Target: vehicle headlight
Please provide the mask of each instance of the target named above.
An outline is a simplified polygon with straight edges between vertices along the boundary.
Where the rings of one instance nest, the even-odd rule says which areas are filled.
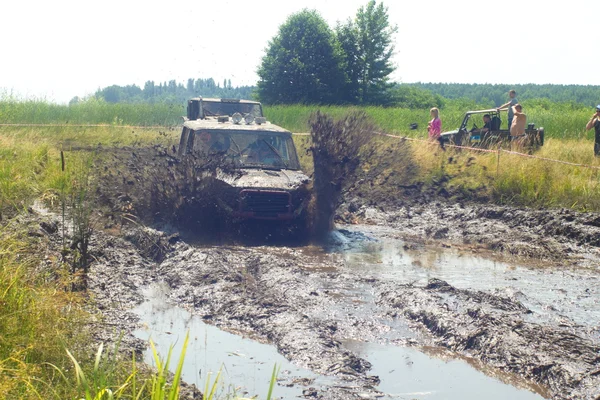
[[[249,113],[244,116],[244,120],[246,124],[251,124],[254,120],[254,116],[251,114]]]

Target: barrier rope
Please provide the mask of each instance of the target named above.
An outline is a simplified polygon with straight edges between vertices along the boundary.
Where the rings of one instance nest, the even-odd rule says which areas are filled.
[[[501,153],[505,153],[522,157],[541,160],[570,166],[588,168],[598,170],[600,170],[600,166],[596,166],[585,164],[575,163],[527,154],[498,148],[499,149],[485,149],[473,147],[448,144],[445,144],[444,147],[454,148],[477,152],[498,154]],[[416,142],[420,142],[424,144],[433,145],[437,146],[437,143],[428,140],[395,135],[381,132],[374,132],[378,135],[398,139]],[[303,136],[309,136],[311,133],[294,133],[294,135]]]
[[[503,149],[487,149],[465,146],[461,146],[449,144],[445,144],[444,147],[454,148],[477,152],[488,153],[505,153],[522,157],[541,160],[570,166],[587,168],[600,170],[600,166],[596,166],[585,164],[575,163],[522,153]],[[115,127],[131,129],[168,129],[176,126],[147,126],[125,125],[99,124],[42,124],[20,123],[11,124],[1,123],[0,126],[5,127]],[[425,144],[438,145],[427,140],[395,135],[379,132],[375,132],[376,134],[387,137],[424,143]],[[310,133],[292,133],[296,136],[310,136]]]
[[[178,125],[168,126],[163,126],[149,125],[144,126],[126,125],[100,124],[40,124],[22,123],[18,123],[12,124],[2,123],[0,126],[3,127],[113,127],[117,128],[140,129],[167,129],[172,128]]]
[[[378,132],[374,132],[379,135],[393,138],[406,140],[418,142],[421,142],[425,144],[436,145],[437,147],[437,143],[432,142],[428,140],[407,137]],[[471,147],[454,145],[450,144],[445,144],[444,147],[447,147],[463,149],[474,151],[484,152],[489,153],[497,153],[497,150],[484,149],[480,148]]]

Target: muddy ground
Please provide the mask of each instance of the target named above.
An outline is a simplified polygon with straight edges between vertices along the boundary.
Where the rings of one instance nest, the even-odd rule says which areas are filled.
[[[342,345],[343,341],[352,340],[416,347],[431,346],[445,349],[459,356],[473,359],[496,371],[513,374],[544,397],[556,399],[600,399],[600,320],[581,325],[565,314],[558,319],[532,318],[532,314],[539,313],[524,306],[522,300],[530,295],[522,290],[488,291],[458,288],[432,275],[426,283],[401,283],[377,274],[345,268],[343,257],[323,257],[320,246],[299,247],[291,243],[244,244],[243,240],[227,238],[218,243],[198,242],[198,237],[171,224],[153,222],[153,227],[122,222],[115,214],[103,220],[93,235],[90,247],[93,257],[88,282],[90,295],[98,310],[98,323],[105,328],[99,339],[109,340],[124,331],[127,343],[141,350],[144,346],[131,336],[138,322],[131,310],[144,299],[142,290],[152,282],[166,282],[170,288],[170,300],[222,329],[243,334],[273,345],[288,359],[317,373],[338,377],[337,384],[315,388],[305,381],[304,397],[328,399],[375,398],[382,394],[376,388],[380,378],[370,374],[370,363]],[[337,214],[337,224],[362,224],[386,227],[386,232],[405,241],[405,246],[417,252],[436,246],[510,260],[554,273],[567,271],[584,286],[589,284],[589,278],[600,276],[600,215],[562,210],[535,210],[443,200],[411,187],[403,189],[394,202],[376,204],[354,194],[347,195]],[[27,219],[35,232],[47,238],[48,251],[60,252],[60,229],[47,229],[61,223],[59,218],[32,210]],[[135,210],[135,189],[124,193],[116,185],[102,192],[111,209]],[[358,306],[342,294],[356,286],[372,295],[367,301],[368,312],[356,312]],[[347,241],[382,238],[359,229],[341,231]],[[137,182],[134,174],[126,178],[119,175],[128,187],[135,188]],[[394,331],[395,322],[409,327],[411,334]],[[156,158],[172,162],[167,150]]]

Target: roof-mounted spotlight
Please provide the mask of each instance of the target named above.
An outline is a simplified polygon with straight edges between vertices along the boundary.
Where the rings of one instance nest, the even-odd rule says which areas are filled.
[[[232,115],[232,120],[234,124],[238,124],[242,121],[243,117],[239,112],[237,112]]]

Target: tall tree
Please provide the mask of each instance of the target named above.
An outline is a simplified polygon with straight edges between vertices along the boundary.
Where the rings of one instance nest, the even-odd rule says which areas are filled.
[[[155,88],[154,81],[146,81],[144,85],[143,94],[144,98],[146,98],[147,99],[152,97],[155,96]]]
[[[397,33],[398,27],[389,23],[388,10],[382,3],[377,4],[376,0],[370,0],[366,6],[359,9],[354,20],[349,20],[344,24],[339,24],[336,30],[338,39],[345,53],[346,68],[351,78],[349,83],[346,87],[346,96],[350,99],[357,99],[360,104],[383,104],[389,101],[388,92],[392,85],[388,77],[395,69],[391,59],[394,53],[393,37]]]
[[[317,11],[306,9],[290,16],[286,22],[280,26],[278,34],[271,40],[257,72],[259,77],[258,85],[258,95],[261,101],[268,104],[283,103],[295,103],[326,104],[339,102],[341,92],[346,80],[343,64],[343,54],[333,32]]]

